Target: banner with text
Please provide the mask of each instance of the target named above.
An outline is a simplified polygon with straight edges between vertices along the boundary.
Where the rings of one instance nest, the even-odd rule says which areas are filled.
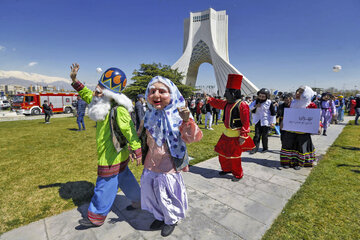
[[[318,134],[321,111],[320,109],[312,109],[292,108],[285,108],[283,122],[283,130],[300,132]]]

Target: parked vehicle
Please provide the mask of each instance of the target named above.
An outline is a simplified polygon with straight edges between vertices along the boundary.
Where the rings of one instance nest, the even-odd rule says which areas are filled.
[[[73,112],[74,108],[72,103],[76,100],[77,93],[33,93],[31,94],[19,94],[14,96],[13,101],[11,107],[12,109],[17,111],[17,113],[28,115],[38,115],[43,112],[42,105],[46,99],[48,102],[48,104],[52,103],[52,109],[55,114],[61,112],[65,113],[69,113]]]
[[[0,100],[0,111],[2,109],[6,109],[10,108],[10,102],[7,100]]]

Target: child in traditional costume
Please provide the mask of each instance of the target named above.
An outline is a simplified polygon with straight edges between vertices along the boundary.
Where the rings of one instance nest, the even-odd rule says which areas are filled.
[[[280,153],[280,159],[281,165],[285,168],[293,167],[295,170],[299,170],[303,167],[312,167],[313,163],[316,159],[315,148],[313,145],[310,133],[306,133],[289,131],[284,131],[281,133],[282,137],[282,147]],[[315,93],[313,91],[310,87],[306,86],[302,86],[297,89],[296,93],[295,98],[291,103],[290,108],[317,108],[315,103],[311,102],[311,100]]]
[[[330,98],[331,98],[331,94],[328,92],[322,94],[321,103],[321,121],[323,128],[323,135],[326,136],[327,136],[326,131],[330,124],[334,113],[336,113],[336,111],[335,106],[333,102]]]
[[[189,160],[185,143],[189,143],[201,140],[203,135],[190,113],[189,109],[185,105],[185,100],[174,83],[168,79],[158,76],[152,79],[147,86],[145,98],[147,99],[149,109],[146,113],[144,119],[144,126],[146,130],[146,141],[148,149],[145,159],[143,173],[141,179],[141,208],[153,214],[156,220],[151,224],[150,229],[157,230],[161,230],[161,235],[165,237],[172,233],[178,221],[184,218],[188,206],[186,190],[180,170],[187,171]]]
[[[241,158],[242,152],[250,150],[255,147],[253,140],[247,135],[250,131],[249,111],[249,107],[247,103],[241,99],[241,91],[242,75],[234,74],[229,74],[225,94],[226,100],[217,99],[211,97],[207,97],[207,100],[213,108],[224,109],[223,121],[226,128],[215,147],[215,151],[219,154],[219,160],[222,171],[219,172],[219,175],[225,175],[232,172],[233,176],[232,181],[239,181],[243,176],[243,170],[241,164]]]

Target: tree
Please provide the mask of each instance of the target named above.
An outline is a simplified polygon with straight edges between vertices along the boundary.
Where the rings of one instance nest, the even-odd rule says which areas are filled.
[[[171,66],[167,65],[163,65],[160,63],[146,64],[142,63],[139,70],[134,70],[132,80],[135,82],[131,84],[123,91],[125,95],[134,100],[138,94],[145,94],[146,89],[148,84],[153,77],[157,76],[161,76],[170,79],[177,86],[179,90],[182,94],[184,98],[191,96],[196,89],[192,87],[182,84],[181,81],[184,77],[177,69],[171,69]]]

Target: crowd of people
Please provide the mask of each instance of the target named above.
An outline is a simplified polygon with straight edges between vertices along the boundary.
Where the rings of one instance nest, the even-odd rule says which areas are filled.
[[[286,108],[302,109],[319,108],[321,112],[321,122],[322,134],[326,136],[328,128],[332,122],[335,124],[344,120],[344,113],[349,103],[341,96],[334,96],[329,93],[318,95],[308,86],[300,86],[294,94],[282,93],[272,96],[268,89],[262,88],[252,97],[241,95],[242,75],[229,73],[224,97],[203,95],[197,97],[193,96],[188,99],[184,98],[176,86],[171,80],[161,76],[156,76],[148,83],[145,93],[139,93],[136,98],[135,105],[122,92],[126,85],[126,74],[119,69],[110,67],[102,75],[94,92],[89,89],[77,79],[79,64],[72,64],[70,75],[73,87],[79,94],[78,112],[88,103],[90,119],[96,121],[96,137],[98,156],[98,175],[94,192],[86,217],[78,221],[83,227],[98,227],[103,224],[111,208],[119,187],[131,202],[126,208],[129,212],[140,208],[152,213],[155,219],[148,228],[152,230],[160,230],[163,237],[169,236],[173,231],[180,220],[184,219],[188,207],[187,194],[182,173],[189,170],[189,157],[186,144],[202,140],[203,133],[199,125],[204,124],[203,130],[213,130],[213,124],[217,125],[221,120],[226,128],[213,150],[218,154],[221,169],[219,176],[233,174],[232,181],[237,182],[244,176],[241,160],[242,153],[249,150],[251,154],[259,153],[260,139],[262,143],[261,153],[268,151],[268,136],[274,127],[281,136],[280,164],[284,168],[293,168],[297,171],[303,167],[312,167],[316,159],[316,152],[311,137],[311,133],[285,130],[283,124],[287,112]],[[130,160],[136,161],[138,165],[143,164],[144,168],[139,185],[128,166]],[[356,125],[360,114],[360,95],[356,95],[355,102],[350,101],[350,113],[353,108],[356,113]],[[251,124],[255,126],[255,135],[253,139],[249,136]],[[79,129],[85,129],[82,115],[78,121]]]

